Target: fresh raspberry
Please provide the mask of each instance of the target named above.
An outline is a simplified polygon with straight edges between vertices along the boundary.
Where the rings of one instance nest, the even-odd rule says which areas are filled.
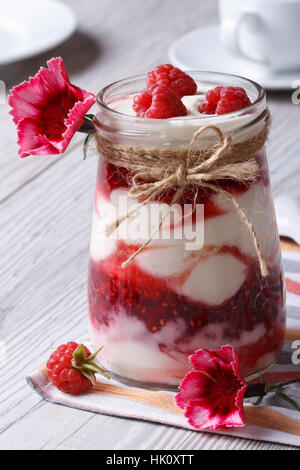
[[[180,98],[187,95],[194,95],[197,90],[197,85],[195,81],[188,75],[179,69],[174,67],[170,64],[166,64],[157,66],[154,70],[148,73],[146,82],[147,84],[147,89],[151,94],[156,86],[165,86],[173,90],[177,95]]]
[[[151,93],[146,90],[141,91],[140,94],[134,97],[133,106],[134,111],[136,112],[138,117],[165,119],[178,116],[184,116],[188,113],[180,98],[173,91],[165,86],[156,86]]]
[[[251,102],[246,93],[245,90],[239,87],[224,87],[220,93],[220,99],[216,107],[216,114],[224,114],[242,109],[250,105]]]
[[[202,103],[198,106],[199,113],[212,114],[224,114],[239,110],[249,106],[251,102],[246,92],[243,88],[239,87],[217,87],[206,92],[206,101]]]
[[[199,103],[198,109],[200,113],[205,114],[214,114],[216,106],[213,104],[207,101],[200,104]]]
[[[207,90],[206,97],[207,102],[216,107],[217,104],[220,98],[220,94],[223,87],[219,86],[215,88],[208,91]]]
[[[136,111],[138,117],[144,117],[146,112],[150,107],[152,103],[152,97],[150,93],[146,90],[142,90],[139,94],[134,96],[133,103],[133,110]]]
[[[67,393],[74,395],[78,395],[90,389],[95,383],[95,372],[97,372],[108,377],[104,370],[97,365],[93,361],[99,351],[93,354],[83,345],[79,345],[75,342],[69,342],[60,346],[51,355],[47,363],[47,369],[48,375],[52,383],[61,391]]]

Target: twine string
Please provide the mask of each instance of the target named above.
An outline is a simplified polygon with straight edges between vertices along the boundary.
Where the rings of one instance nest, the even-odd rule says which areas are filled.
[[[256,136],[242,143],[233,145],[230,134],[224,135],[217,126],[203,126],[194,133],[186,151],[176,150],[142,149],[138,147],[115,144],[96,134],[98,153],[107,161],[134,173],[129,190],[129,196],[142,201],[124,215],[119,217],[111,224],[107,226],[106,232],[108,236],[118,228],[121,223],[139,212],[141,208],[155,198],[170,190],[175,191],[167,211],[144,244],[136,251],[122,264],[123,268],[127,267],[135,258],[149,244],[161,227],[164,221],[168,217],[173,206],[182,199],[188,185],[194,186],[197,195],[199,188],[206,188],[216,193],[221,194],[233,203],[241,220],[247,228],[252,240],[259,262],[262,277],[268,276],[268,271],[259,240],[252,223],[244,209],[230,192],[219,186],[218,180],[230,179],[239,182],[250,182],[255,180],[259,172],[259,167],[254,155],[264,144],[267,137],[268,123],[266,123],[264,129]],[[219,142],[206,150],[199,150],[198,145],[199,137],[209,129],[217,135]]]

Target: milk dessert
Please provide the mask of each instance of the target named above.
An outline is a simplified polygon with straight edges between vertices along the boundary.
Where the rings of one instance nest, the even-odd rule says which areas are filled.
[[[242,183],[229,179],[218,181],[221,187],[232,194],[251,220],[260,244],[269,274],[262,277],[256,251],[249,230],[242,221],[232,201],[220,194],[206,188],[198,188],[196,202],[204,207],[204,220],[197,221],[192,212],[184,217],[176,213],[185,204],[194,204],[195,188],[187,188],[175,211],[175,222],[170,227],[167,220],[162,224],[160,235],[153,239],[125,269],[121,265],[144,244],[145,238],[139,232],[141,227],[152,233],[156,223],[149,216],[153,204],[161,206],[162,214],[171,200],[172,192],[168,191],[147,204],[126,222],[126,231],[122,223],[113,234],[106,234],[107,223],[114,221],[116,212],[126,200],[127,210],[138,203],[128,195],[131,176],[127,170],[118,168],[100,158],[97,179],[90,250],[89,293],[90,338],[94,348],[104,347],[99,356],[101,364],[118,377],[131,383],[154,387],[177,387],[189,368],[188,356],[202,347],[217,349],[226,344],[231,344],[239,355],[242,373],[249,376],[267,368],[275,361],[281,348],[285,326],[284,285],[279,241],[271,194],[266,152],[263,147],[254,156],[260,170],[255,181]],[[144,87],[145,77],[135,77],[109,86],[98,95],[100,109],[95,122],[98,132],[107,139],[115,143],[155,149],[175,148],[188,145],[195,131],[202,126],[215,125],[224,133],[231,133],[233,143],[242,142],[260,132],[268,118],[263,90],[253,82],[226,74],[210,74],[202,72],[191,74],[197,84],[197,94],[183,97],[182,101],[187,109],[187,115],[165,119],[138,118],[132,108],[134,95]],[[205,91],[217,86],[243,86],[253,103],[247,109],[220,115],[206,115],[199,113],[198,107],[204,100]],[[198,249],[186,250],[186,240],[172,237],[172,232],[197,223],[203,224],[204,238],[203,246]],[[204,148],[211,145],[215,136],[209,129],[199,144]],[[162,234],[170,230],[169,239]]]

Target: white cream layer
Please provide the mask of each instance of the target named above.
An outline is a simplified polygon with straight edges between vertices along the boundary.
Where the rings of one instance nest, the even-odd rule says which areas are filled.
[[[241,220],[235,208],[230,201],[223,201],[222,196],[216,195],[212,197],[217,205],[228,213],[204,220],[204,247],[199,250],[186,250],[183,240],[154,239],[134,260],[142,270],[156,277],[168,279],[169,284],[177,293],[185,295],[195,301],[200,301],[212,305],[218,305],[235,294],[245,280],[246,272],[246,265],[229,252],[223,253],[218,253],[219,249],[225,246],[238,248],[242,254],[256,257],[253,241],[246,226]],[[140,246],[147,238],[136,236],[136,227],[148,227],[148,233],[152,233],[155,228],[148,216],[147,207],[127,222],[123,222],[117,230],[110,236],[106,237],[106,229],[109,224],[114,221],[120,198],[127,199],[129,209],[137,203],[129,199],[127,191],[122,189],[117,189],[111,192],[110,200],[103,199],[100,195],[96,198],[90,249],[91,258],[95,261],[100,261],[114,253],[117,248],[116,238]],[[269,189],[259,183],[252,184],[247,192],[237,197],[238,201],[250,216],[267,261],[273,262],[278,251],[278,242],[272,201],[270,196]]]
[[[117,315],[113,314],[109,326],[102,325],[97,329],[91,325],[90,332],[91,341],[95,348],[104,346],[99,358],[102,365],[114,373],[137,380],[175,384],[183,377],[189,368],[188,355],[201,347],[217,349],[228,343],[237,349],[247,345],[254,344],[268,336],[275,335],[272,327],[267,331],[263,324],[259,324],[250,332],[242,332],[240,339],[224,338],[224,331],[227,323],[209,325],[203,328],[185,343],[180,342],[180,352],[176,351],[176,341],[183,336],[186,329],[186,325],[184,319],[177,319],[167,324],[160,330],[155,333],[149,332],[143,323],[135,317],[130,317],[124,312],[119,312]],[[262,369],[270,365],[275,359],[276,351],[269,353],[259,358],[258,365]],[[166,349],[161,350],[159,345],[167,345]],[[243,371],[248,374],[256,370],[254,365],[253,371]],[[242,358],[242,362],[247,362],[247,358]]]
[[[261,110],[242,113],[233,113],[221,115],[208,115],[199,113],[198,108],[199,103],[205,99],[203,93],[190,96],[184,96],[182,100],[187,110],[187,116],[178,117],[166,119],[153,119],[137,118],[135,112],[132,107],[134,95],[129,95],[110,102],[109,107],[119,113],[111,116],[99,113],[98,120],[108,128],[119,129],[122,133],[120,137],[122,143],[154,148],[160,148],[169,147],[174,148],[187,143],[198,129],[203,126],[218,126],[223,133],[231,133],[233,143],[245,140],[261,131],[265,123],[262,119],[256,124],[249,126],[261,112]],[[206,148],[216,142],[216,133],[209,128],[201,138],[201,148]],[[117,133],[107,135],[108,138],[117,142],[119,138]]]

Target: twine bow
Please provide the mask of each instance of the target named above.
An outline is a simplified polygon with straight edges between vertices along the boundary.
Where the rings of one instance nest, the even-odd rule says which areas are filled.
[[[175,191],[168,209],[182,199],[187,186],[193,186],[195,190],[194,202],[196,201],[199,188],[206,188],[223,195],[233,203],[242,221],[247,227],[252,239],[258,259],[262,276],[268,276],[268,271],[257,235],[251,222],[244,209],[230,192],[219,186],[218,180],[230,179],[239,182],[250,182],[255,180],[259,172],[258,162],[253,157],[255,152],[261,148],[266,140],[268,127],[266,123],[262,132],[253,138],[239,144],[232,145],[232,140],[229,134],[224,135],[217,126],[203,126],[194,133],[187,150],[171,150],[143,149],[137,147],[114,144],[97,135],[97,144],[100,155],[106,160],[117,166],[125,168],[134,172],[129,191],[129,197],[144,200],[136,206],[128,211],[126,215],[119,217],[106,228],[108,237],[122,222],[138,212],[143,206],[166,191],[171,189]],[[218,136],[218,143],[206,150],[201,150],[197,147],[198,139],[208,129],[212,130]],[[152,240],[169,214],[168,212],[162,219],[145,243],[122,264],[123,268],[129,265],[134,259]]]

